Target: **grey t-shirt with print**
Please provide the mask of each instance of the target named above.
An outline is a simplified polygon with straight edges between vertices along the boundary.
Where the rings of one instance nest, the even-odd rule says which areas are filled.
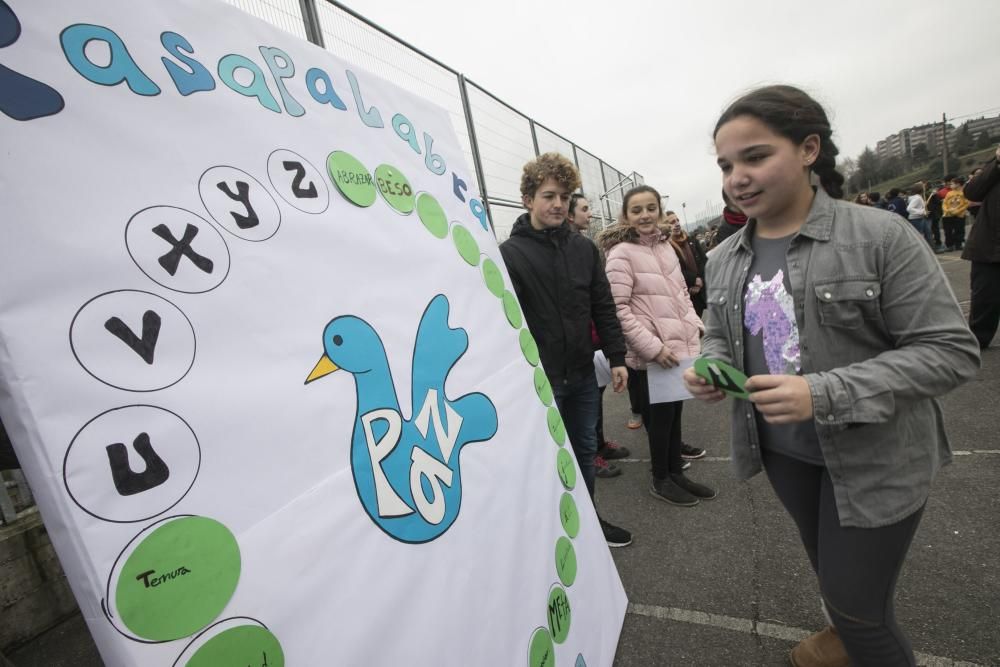
[[[753,257],[744,291],[744,365],[748,376],[763,374],[801,374],[801,357],[798,328],[788,274],[786,256],[793,235],[778,239],[757,238],[756,234],[752,240]],[[755,408],[756,421],[761,447],[811,464],[825,465],[813,420],[795,424],[775,425],[767,423]]]

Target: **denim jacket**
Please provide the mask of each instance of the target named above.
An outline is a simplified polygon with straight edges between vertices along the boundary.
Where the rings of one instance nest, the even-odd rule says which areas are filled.
[[[904,218],[886,211],[833,200],[820,188],[804,224],[791,241],[786,258],[800,340],[802,375],[809,385],[821,450],[832,481],[841,526],[876,527],[895,523],[924,505],[935,473],[952,458],[937,397],[972,378],[979,368],[979,350],[940,266],[928,246]],[[752,258],[751,241],[757,222],[752,221],[710,253],[706,272],[708,306],[702,356],[724,360],[743,371],[744,355],[743,292]],[[760,445],[752,404],[744,400],[732,400],[732,465],[741,481],[761,471]]]

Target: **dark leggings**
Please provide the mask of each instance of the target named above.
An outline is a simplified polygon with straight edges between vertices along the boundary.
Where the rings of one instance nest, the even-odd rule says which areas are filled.
[[[681,455],[681,421],[683,401],[649,404],[647,372],[628,368],[628,383],[630,394],[636,397],[647,434],[654,478],[665,479],[669,473],[681,473],[683,461]]]
[[[797,525],[805,549],[818,579],[825,605],[854,665],[858,667],[911,667],[916,664],[911,645],[896,622],[893,599],[897,579],[907,552],[923,512],[923,507],[897,523],[876,528],[842,527],[839,522],[831,479],[826,468],[805,463],[773,452],[763,451],[763,461],[767,475],[778,497]]]

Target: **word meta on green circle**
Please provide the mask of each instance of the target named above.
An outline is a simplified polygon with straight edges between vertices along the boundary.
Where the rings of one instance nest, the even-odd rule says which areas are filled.
[[[414,210],[415,200],[413,189],[407,178],[393,166],[387,164],[383,164],[375,169],[375,180],[378,190],[387,203],[393,208],[404,215],[408,215]]]
[[[452,226],[452,238],[457,250],[459,254],[465,262],[472,266],[477,266],[479,262],[480,252],[479,247],[472,235],[464,226],[457,224]]]
[[[564,529],[570,538],[575,538],[579,532],[579,516],[576,504],[571,494],[567,492],[562,495],[559,508],[560,518]]]
[[[376,200],[376,188],[371,175],[361,162],[352,155],[343,151],[334,151],[327,157],[327,168],[330,178],[344,197],[349,201],[357,206],[364,208],[371,206]]]
[[[558,446],[562,447],[565,443],[566,435],[565,426],[558,410],[554,405],[548,409],[546,417],[548,429],[552,438]]]
[[[494,261],[490,259],[485,259],[482,264],[482,272],[484,281],[489,291],[498,298],[502,297],[504,290],[504,282],[502,274]]]
[[[549,406],[553,403],[553,394],[551,386],[542,367],[536,367],[534,373],[534,386],[539,398],[544,405]]]
[[[576,467],[574,466],[573,457],[566,448],[561,448],[557,450],[557,471],[561,482],[567,490],[572,490],[576,482]]]
[[[221,665],[266,665],[270,667],[284,667],[284,657],[282,649],[276,637],[265,628],[257,625],[243,625],[228,629],[213,637],[200,647],[186,663],[184,667],[217,667]]]
[[[574,548],[569,538],[562,536],[557,541],[555,549],[555,560],[557,575],[564,586],[570,586],[574,583],[577,572],[577,563]]]
[[[522,352],[529,364],[533,366],[537,366],[539,362],[539,353],[537,345],[529,330],[526,328],[520,331],[519,337],[519,341]]]
[[[513,293],[508,290],[503,292],[502,301],[506,318],[512,327],[516,329],[520,329],[523,323],[522,314],[517,299]]]
[[[533,634],[529,643],[528,662],[529,667],[555,667],[556,664],[554,647],[551,635],[546,628],[537,628]]]
[[[423,192],[418,195],[416,199],[416,208],[418,216],[422,223],[433,236],[440,239],[444,239],[448,233],[448,223],[446,215],[443,209],[436,199],[430,194]]]
[[[553,641],[560,644],[565,641],[570,628],[571,618],[571,611],[569,601],[565,590],[557,585],[552,588],[548,601],[547,613],[550,631]]]
[[[233,595],[240,577],[241,559],[238,543],[228,528],[214,519],[198,516],[188,516],[169,520],[155,528],[135,547],[122,568],[115,586],[115,600],[117,611],[126,627],[141,638],[156,641],[170,641],[191,635],[210,624],[223,610]]]

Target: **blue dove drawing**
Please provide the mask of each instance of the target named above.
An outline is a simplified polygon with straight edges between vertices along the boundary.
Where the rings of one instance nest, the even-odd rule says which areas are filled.
[[[449,300],[441,293],[432,298],[420,319],[412,357],[411,391],[412,403],[409,420],[402,416],[382,339],[368,322],[354,315],[338,316],[327,324],[323,333],[324,354],[306,379],[307,384],[341,368],[355,376],[357,407],[351,442],[351,463],[356,490],[368,515],[387,535],[407,543],[424,543],[435,539],[447,531],[459,515],[462,492],[460,464],[460,451],[467,443],[487,441],[495,435],[498,427],[497,411],[491,400],[482,393],[470,393],[452,401],[445,395],[445,383],[451,370],[468,349],[468,336],[464,329],[448,326]]]

